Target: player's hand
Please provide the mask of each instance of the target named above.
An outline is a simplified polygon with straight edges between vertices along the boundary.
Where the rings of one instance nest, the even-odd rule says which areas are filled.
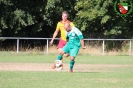
[[[51,39],[50,44],[51,45],[53,45],[53,41]]]
[[[82,46],[82,49],[86,49],[85,45],[83,48]]]

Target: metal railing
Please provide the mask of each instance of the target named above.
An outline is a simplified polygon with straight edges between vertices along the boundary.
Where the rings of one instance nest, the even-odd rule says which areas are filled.
[[[49,52],[49,40],[53,39],[51,38],[34,38],[20,37],[0,37],[0,39],[16,39],[17,41],[17,47],[16,45],[17,49],[17,53],[19,53],[19,44],[20,40],[32,40],[30,39],[35,40],[47,40],[46,49],[46,54],[50,53]],[[94,40],[98,40],[102,41],[102,55],[104,55],[105,49],[104,50],[105,45],[105,41],[117,41],[119,40],[122,41],[120,40],[129,41],[129,56],[131,53],[132,47],[132,43],[133,39],[83,39],[86,41]],[[55,38],[55,40],[59,40],[59,38]]]

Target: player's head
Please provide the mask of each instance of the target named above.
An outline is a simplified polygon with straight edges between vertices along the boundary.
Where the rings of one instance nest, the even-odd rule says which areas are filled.
[[[66,21],[68,17],[68,13],[69,12],[66,11],[62,12],[62,20],[65,21]]]
[[[71,27],[69,23],[65,23],[64,28],[65,28],[67,32],[71,31]]]

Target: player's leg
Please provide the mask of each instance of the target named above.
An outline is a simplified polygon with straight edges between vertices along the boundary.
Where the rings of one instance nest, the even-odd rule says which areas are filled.
[[[67,42],[63,40],[62,41],[61,37],[58,45],[58,51],[59,53],[61,49],[62,51],[62,49],[66,44]],[[63,62],[64,60],[62,56],[62,58],[62,69],[63,67]],[[65,55],[65,54],[64,53],[64,55]]]
[[[75,57],[71,56],[70,57],[70,72],[73,72],[73,67],[75,63]]]
[[[73,47],[75,48],[70,49],[70,72],[73,72],[73,68],[75,63],[75,57],[77,56],[79,49],[78,47]]]
[[[63,47],[65,46],[66,42],[67,41],[65,41],[61,39],[60,39],[57,47],[58,51],[58,54],[61,52]],[[55,69],[56,68],[55,63],[56,65],[56,61],[55,60],[53,67],[52,65],[52,69]],[[62,59],[62,69],[63,67],[63,57],[61,57]],[[60,57],[60,56],[59,55],[59,57]]]
[[[57,57],[57,60],[62,60],[63,59],[63,55],[66,53],[68,53],[69,46],[68,45],[64,46],[61,50],[60,48],[59,53]],[[56,68],[56,62],[52,68],[54,68],[52,69]],[[62,66],[63,67],[63,63]],[[64,68],[62,68],[62,69],[63,69]]]
[[[62,56],[66,57],[69,57],[69,54],[67,53]]]
[[[59,53],[57,57],[57,60],[62,60],[62,59],[64,52],[63,50],[59,50],[59,52],[57,53]],[[55,69],[56,67],[56,60],[53,67],[52,65],[52,69]],[[63,67],[63,64],[61,64],[61,68],[62,66]],[[63,68],[62,68],[62,69],[63,69]]]

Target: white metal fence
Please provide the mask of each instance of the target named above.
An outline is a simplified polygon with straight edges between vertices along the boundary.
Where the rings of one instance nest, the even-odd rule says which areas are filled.
[[[46,40],[47,41],[46,48],[46,54],[50,53],[49,52],[49,40],[50,42],[51,38],[34,38],[20,37],[0,37],[0,40],[5,39],[16,39],[17,43],[17,47],[16,45],[17,49],[18,50],[16,50],[18,54],[19,52],[19,46],[20,48],[19,44],[20,40]],[[102,50],[101,54],[104,55],[105,51],[105,47],[104,49],[105,45],[105,41],[119,41],[117,40],[122,41],[129,41],[129,55],[131,55],[132,47],[132,43],[133,39],[83,39],[86,41],[91,41],[89,40],[93,41],[97,40],[102,41]],[[55,40],[59,40],[59,38],[55,38]]]

